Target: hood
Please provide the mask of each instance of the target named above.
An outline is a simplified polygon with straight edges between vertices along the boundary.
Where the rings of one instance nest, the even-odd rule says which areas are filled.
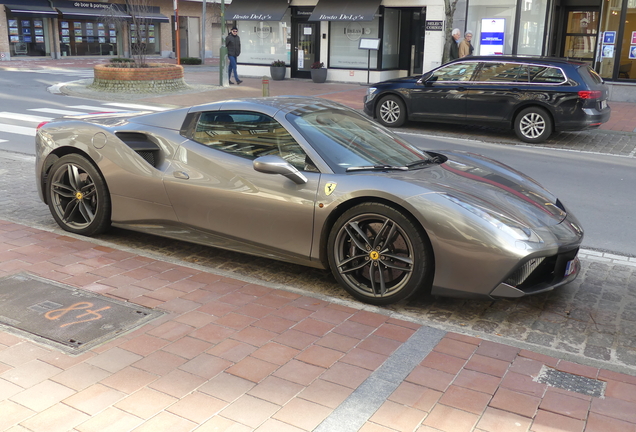
[[[563,221],[567,215],[566,210],[556,197],[531,178],[501,163],[477,154],[458,152],[439,151],[434,153],[441,154],[449,159],[445,162],[434,167],[409,171],[399,175],[410,178],[405,180],[434,192],[447,194],[456,200],[475,206],[487,208],[531,227],[553,226]]]

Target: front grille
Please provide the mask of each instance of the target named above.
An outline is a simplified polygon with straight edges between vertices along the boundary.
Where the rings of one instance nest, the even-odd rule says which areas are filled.
[[[524,264],[513,273],[505,282],[505,283],[515,287],[523,283],[528,277],[545,259],[545,257],[541,257],[532,259]]]
[[[567,263],[576,258],[578,252],[578,248],[547,257],[537,257],[533,258],[519,266],[504,282],[527,293],[534,292],[558,283],[565,279],[565,275]]]

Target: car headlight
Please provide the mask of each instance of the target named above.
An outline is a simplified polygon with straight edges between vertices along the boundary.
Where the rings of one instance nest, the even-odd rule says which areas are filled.
[[[377,90],[377,88],[373,87],[369,87],[366,94],[367,96],[367,100],[370,100],[374,97]]]
[[[543,243],[542,238],[532,229],[506,216],[492,210],[470,204],[451,196],[443,194],[447,199],[451,201],[470,212],[478,216],[493,226],[517,240],[536,243]]]

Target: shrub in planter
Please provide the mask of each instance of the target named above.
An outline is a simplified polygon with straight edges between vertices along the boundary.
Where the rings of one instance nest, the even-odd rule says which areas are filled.
[[[270,74],[273,80],[282,80],[285,78],[286,68],[285,62],[282,60],[277,60],[273,62],[272,62],[270,66]]]
[[[322,62],[314,62],[311,66],[311,75],[313,83],[325,83],[327,75],[327,70]]]

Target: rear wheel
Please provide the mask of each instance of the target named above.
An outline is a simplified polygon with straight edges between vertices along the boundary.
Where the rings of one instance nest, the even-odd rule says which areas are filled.
[[[110,227],[110,220],[111,206],[109,193],[102,175],[97,170],[86,158],[76,154],[70,154],[61,158],[54,163],[50,170],[47,185],[47,199],[51,213],[56,221],[64,230],[78,234],[90,236],[101,233]]]
[[[408,298],[428,285],[433,269],[432,251],[427,237],[414,223],[401,212],[384,204],[366,203],[353,207],[344,213],[334,224],[328,240],[329,261],[332,272],[336,278],[352,296],[364,302],[377,305],[386,305]]]
[[[546,140],[552,133],[553,127],[551,118],[547,111],[538,107],[531,107],[523,110],[518,114],[515,120],[515,131],[519,139],[525,142],[532,143],[540,143]]]
[[[404,102],[397,96],[390,95],[385,97],[380,100],[376,107],[376,117],[381,124],[388,127],[400,127],[406,122],[407,118],[406,108]]]

